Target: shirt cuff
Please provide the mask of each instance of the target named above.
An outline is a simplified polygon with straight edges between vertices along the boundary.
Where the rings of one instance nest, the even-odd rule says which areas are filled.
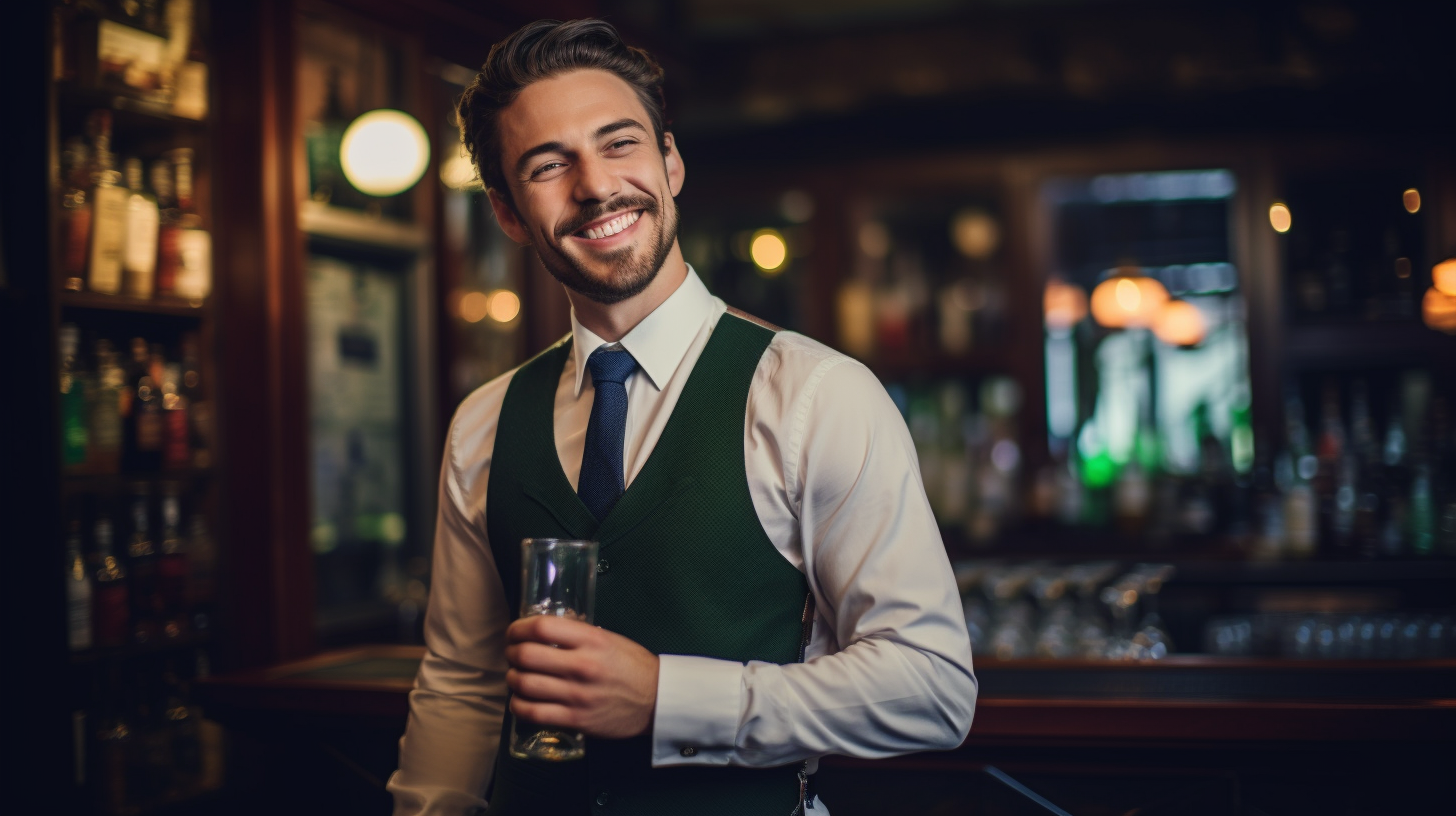
[[[727,766],[734,750],[741,708],[744,666],[739,662],[694,656],[661,655],[652,740],[652,767],[691,765]]]

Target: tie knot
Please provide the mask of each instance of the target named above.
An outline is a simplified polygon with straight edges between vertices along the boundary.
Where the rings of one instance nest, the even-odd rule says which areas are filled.
[[[625,383],[626,378],[634,371],[637,365],[631,354],[624,349],[614,349],[598,348],[588,357],[587,366],[592,375],[594,385],[602,382]]]

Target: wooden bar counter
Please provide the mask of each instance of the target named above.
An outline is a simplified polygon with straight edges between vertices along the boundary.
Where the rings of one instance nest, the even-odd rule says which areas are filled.
[[[831,758],[822,763],[821,789],[836,814],[1021,812],[1011,805],[999,811],[980,771],[991,765],[1003,769],[1072,813],[1168,813],[1395,812],[1452,794],[1451,770],[1456,769],[1456,661],[1286,661],[1177,656],[1162,661],[1136,664],[1079,661],[976,661],[981,690],[971,736],[955,751],[872,761]],[[382,782],[391,770],[408,711],[408,694],[423,648],[409,646],[364,646],[264,669],[207,679],[200,691],[208,715],[255,745],[317,754],[302,766],[337,765],[330,784],[308,776],[289,783],[357,785],[361,807],[388,813]],[[264,777],[278,779],[274,770],[259,769]]]

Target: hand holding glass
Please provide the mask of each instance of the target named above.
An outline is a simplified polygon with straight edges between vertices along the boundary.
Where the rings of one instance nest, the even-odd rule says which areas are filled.
[[[520,616],[551,615],[592,623],[598,542],[551,539],[525,539],[522,543],[522,591]],[[584,756],[585,737],[582,733],[525,722],[513,717],[510,751],[512,756],[520,759],[563,761],[579,759]]]

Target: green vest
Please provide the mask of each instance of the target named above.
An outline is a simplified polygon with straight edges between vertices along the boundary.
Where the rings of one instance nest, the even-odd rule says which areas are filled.
[[[560,466],[553,435],[554,396],[571,347],[569,337],[528,362],[512,377],[501,409],[487,491],[487,530],[512,619],[519,613],[522,538],[549,537],[595,540],[600,544],[594,623],[630,638],[656,654],[696,655],[743,662],[754,660],[783,664],[803,660],[811,598],[804,576],[781,556],[765,533],[753,507],[746,474],[743,434],[749,386],[774,332],[730,313],[720,318],[645,466],[600,525],[571,487]],[[799,808],[802,791],[798,765],[761,769],[711,767],[651,768],[650,735],[624,740],[589,739],[585,760],[560,764],[514,760],[507,751],[510,717],[507,713],[490,799],[490,816],[706,814],[788,816]]]

